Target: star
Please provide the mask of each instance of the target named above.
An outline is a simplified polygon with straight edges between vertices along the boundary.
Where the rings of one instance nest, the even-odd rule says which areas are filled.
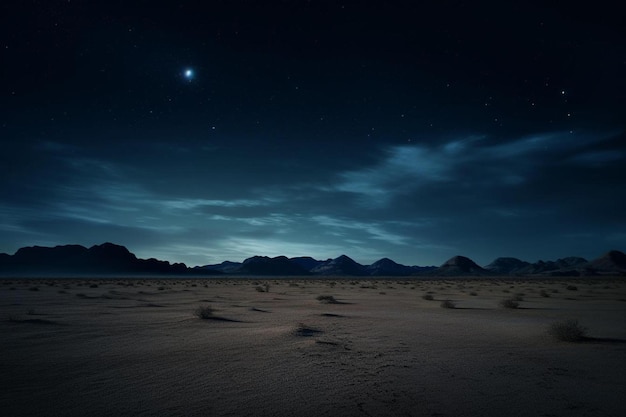
[[[191,82],[193,79],[195,75],[194,70],[190,68],[186,68],[183,72],[183,76],[187,81]]]

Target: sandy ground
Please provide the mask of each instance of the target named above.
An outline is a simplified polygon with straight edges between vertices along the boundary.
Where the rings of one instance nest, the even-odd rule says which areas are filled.
[[[108,416],[112,415],[269,416],[626,416],[626,279],[581,280],[361,280],[339,279],[315,280],[167,280],[145,279],[57,280],[0,280],[0,409],[3,416]],[[587,328],[589,338],[579,343],[558,342],[545,331],[552,322],[575,317]],[[519,309],[502,309],[498,301],[515,295],[522,299]],[[214,318],[203,320],[193,315],[196,307],[211,305]],[[339,303],[323,304],[315,297],[332,294]],[[443,299],[454,300],[456,309],[440,308]],[[257,286],[268,283],[270,292],[258,292]],[[421,298],[430,293],[434,301]]]

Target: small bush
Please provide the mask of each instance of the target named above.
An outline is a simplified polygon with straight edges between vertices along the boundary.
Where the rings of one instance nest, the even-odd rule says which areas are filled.
[[[197,308],[194,312],[194,315],[201,319],[209,319],[213,317],[213,312],[214,312],[213,308],[207,305],[205,306],[201,306]]]
[[[583,340],[585,336],[587,330],[585,327],[581,326],[578,320],[572,319],[568,319],[551,324],[547,332],[552,336],[561,341],[571,342],[575,342]]]
[[[255,288],[255,290],[258,292],[269,292],[270,285],[268,283],[264,283],[266,284],[258,285]]]
[[[455,303],[450,300],[445,300],[441,302],[440,307],[443,308],[453,309],[457,307],[456,306]]]
[[[572,291],[576,291],[579,289],[574,285],[569,285],[565,288],[568,290]]]
[[[327,304],[335,304],[339,302],[331,295],[320,295],[315,298],[319,301],[319,302]]]
[[[540,296],[545,298],[549,298],[550,296],[550,294],[545,290],[541,290],[540,292]]]
[[[430,294],[426,294],[421,297],[425,300],[431,301],[432,299],[433,301],[433,296]]]
[[[478,295],[477,292],[476,292],[473,291],[468,294],[471,296],[476,296]]]
[[[514,299],[512,298],[508,298],[510,299],[505,299],[501,301],[499,303],[502,308],[513,309],[515,309],[519,307],[519,303]]]

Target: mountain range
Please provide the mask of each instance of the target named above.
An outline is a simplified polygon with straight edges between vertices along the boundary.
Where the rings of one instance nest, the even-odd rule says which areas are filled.
[[[170,264],[169,262],[155,259],[139,259],[125,247],[109,243],[105,243],[87,248],[80,245],[67,245],[52,247],[43,247],[37,246],[20,248],[14,255],[0,254],[0,275],[48,275],[70,274],[117,275],[115,274],[175,275],[188,273],[189,269],[185,264],[179,263]]]
[[[441,277],[464,276],[557,276],[626,275],[626,254],[615,249],[592,261],[577,257],[568,257],[552,261],[540,261],[532,263],[509,257],[502,257],[483,267],[465,256],[454,256],[440,266],[407,266],[399,264],[388,258],[381,259],[370,265],[362,265],[345,255],[332,259],[318,260],[308,256],[290,258],[283,256],[272,257],[254,256],[240,262],[225,261],[219,264],[189,267],[181,263],[175,263],[154,259],[139,259],[125,247],[110,242],[88,248],[78,245],[67,245],[51,247],[34,246],[21,248],[13,255],[0,253],[0,275],[15,276],[88,275],[192,275],[196,276],[219,275],[241,276],[246,275],[261,276],[405,276]]]

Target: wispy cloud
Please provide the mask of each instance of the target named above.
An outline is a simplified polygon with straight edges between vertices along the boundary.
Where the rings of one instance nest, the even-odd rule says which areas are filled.
[[[603,166],[609,163],[620,161],[626,157],[625,153],[621,151],[617,150],[613,150],[609,151],[601,151],[584,153],[573,156],[570,160],[577,164],[595,166]]]
[[[385,228],[385,225],[377,222],[361,222],[350,219],[340,219],[324,215],[313,216],[312,220],[319,225],[339,235],[349,235],[355,231],[359,231],[366,234],[367,238],[379,240],[396,245],[405,245],[409,243],[410,239],[406,236],[391,232]]]
[[[601,134],[579,134],[575,136],[567,132],[553,132],[525,137],[503,143],[495,143],[485,137],[473,136],[453,140],[436,146],[416,145],[391,146],[383,152],[383,156],[377,164],[369,167],[340,173],[332,190],[350,193],[361,196],[361,203],[366,206],[376,208],[388,206],[396,197],[413,193],[425,186],[433,187],[437,186],[443,189],[462,186],[466,188],[501,187],[512,187],[520,185],[539,173],[539,168],[550,165],[556,161],[568,161],[562,156],[575,154],[568,160],[580,163],[603,163],[617,161],[623,157],[621,152],[594,152],[577,155],[577,151],[607,139],[611,135]]]
[[[159,201],[161,206],[167,209],[190,210],[206,207],[223,207],[227,208],[240,207],[255,207],[266,206],[280,202],[275,199],[269,199],[265,198],[256,200],[250,199],[219,200],[191,198],[179,198],[179,199]]]

